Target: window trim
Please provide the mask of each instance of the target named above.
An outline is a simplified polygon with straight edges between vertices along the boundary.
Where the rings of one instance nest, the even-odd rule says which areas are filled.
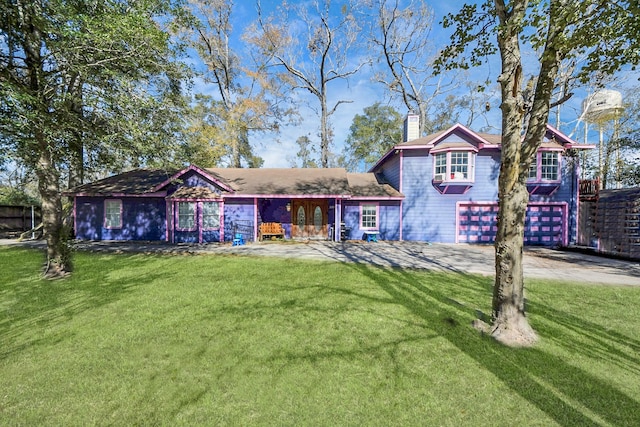
[[[121,199],[104,199],[103,228],[112,230],[116,229],[122,229],[123,225],[123,204]],[[107,205],[110,203],[117,203],[119,208],[119,223],[116,225],[108,225],[107,220]]]
[[[175,210],[175,231],[197,231],[197,210],[198,212],[197,205],[198,205],[196,201],[176,201]],[[182,203],[193,205],[193,226],[189,228],[180,227],[180,206]]]
[[[536,152],[535,158],[532,161],[527,179],[527,184],[537,183],[541,183],[556,184],[561,183],[562,179],[562,150],[545,149],[541,149]],[[543,169],[542,161],[543,153],[555,153],[557,156],[557,177],[555,180],[551,179],[542,179],[542,167]],[[535,165],[536,172],[536,176],[534,177],[529,176],[531,170],[533,165]]]
[[[467,147],[457,149],[455,148],[450,148],[445,151],[432,151],[433,158],[432,179],[434,183],[450,184],[463,183],[475,183],[475,165],[476,151]],[[467,161],[466,165],[467,169],[467,177],[458,178],[454,177],[457,172],[452,172],[452,153],[465,153],[467,156]],[[443,173],[436,173],[437,166],[442,168],[442,165],[437,165],[438,158],[444,155],[445,157],[444,167],[445,167],[444,179],[435,179]]]
[[[221,222],[220,213],[221,209],[220,208],[220,202],[218,201],[202,201],[201,203],[200,201],[202,216],[202,230],[205,231],[213,231],[220,230],[220,226]],[[204,207],[207,203],[211,204],[215,204],[217,207],[217,226],[215,227],[206,227],[205,222],[205,207]]]
[[[380,214],[379,216],[380,207],[378,202],[360,202],[359,205],[359,225],[361,230],[372,231],[379,231],[380,227]],[[365,205],[367,207],[372,206],[375,210],[375,226],[373,227],[368,226],[364,226],[364,209]]]

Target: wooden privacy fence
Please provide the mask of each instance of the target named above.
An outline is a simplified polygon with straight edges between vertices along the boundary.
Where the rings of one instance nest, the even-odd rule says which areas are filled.
[[[41,223],[41,211],[40,207],[36,206],[33,207],[33,219],[32,216],[32,206],[8,205],[0,205],[0,232],[24,232],[32,229],[32,220],[35,227]]]
[[[599,190],[597,198],[590,200],[582,200],[579,213],[579,228],[578,245],[586,246],[594,248],[600,253],[619,256],[632,259],[640,259],[640,187],[631,189],[611,190]]]

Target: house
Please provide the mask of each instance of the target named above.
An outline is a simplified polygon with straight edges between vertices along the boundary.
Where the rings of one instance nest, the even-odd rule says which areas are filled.
[[[283,225],[286,238],[339,239],[343,223],[349,222],[349,238],[361,238],[365,232],[377,232],[381,238],[398,241],[400,232],[399,225],[400,207],[403,196],[375,174],[351,174],[342,169],[263,169],[219,168],[203,169],[193,165],[181,170],[171,171],[138,169],[77,187],[74,191],[74,223],[76,238],[87,240],[141,240],[202,243],[231,241],[236,233],[241,232],[245,240],[257,240],[259,223],[276,222]]]
[[[417,138],[417,116],[409,115],[405,123],[405,135],[413,135],[415,139],[405,138],[378,161],[368,173],[349,173],[342,169],[272,169],[202,168],[194,165],[175,171],[137,169],[74,188],[74,222],[76,238],[88,240],[153,240],[173,243],[188,242],[198,243],[231,241],[236,233],[242,233],[245,240],[258,240],[260,223],[280,222],[288,239],[360,239],[371,235],[383,240],[406,240],[457,243],[490,243],[495,239],[500,155],[500,136],[473,132],[460,124],[429,136]],[[567,245],[577,234],[577,211],[579,166],[576,150],[594,147],[576,143],[549,125],[545,139],[529,172],[530,201],[527,213],[525,238],[526,244],[549,245]]]
[[[378,161],[370,171],[382,176],[403,195],[400,239],[449,243],[490,243],[495,240],[498,208],[498,179],[500,163],[501,136],[474,132],[458,124],[446,130],[424,137],[412,139],[405,137],[405,142],[397,145]],[[548,124],[545,137],[530,168],[527,184],[530,196],[525,225],[525,244],[550,246],[565,245],[575,241],[577,233],[577,211],[579,184],[579,150],[594,149],[593,145],[579,144]],[[405,121],[405,135],[417,135],[418,116],[409,115]]]

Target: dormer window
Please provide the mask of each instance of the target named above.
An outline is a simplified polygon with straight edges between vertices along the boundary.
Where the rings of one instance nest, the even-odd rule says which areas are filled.
[[[434,182],[470,182],[474,181],[474,165],[475,153],[471,151],[447,151],[434,154],[434,174],[433,178]]]
[[[560,153],[557,151],[539,151],[536,155],[530,166],[528,177],[528,182],[556,182],[560,181]]]

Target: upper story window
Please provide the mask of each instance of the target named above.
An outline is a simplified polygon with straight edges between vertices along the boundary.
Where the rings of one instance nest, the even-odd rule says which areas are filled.
[[[539,182],[543,181],[550,182],[556,182],[560,180],[560,153],[556,151],[541,151],[536,154],[536,156],[532,162],[529,170],[528,179],[530,181],[534,181]]]
[[[105,200],[104,219],[104,227],[108,229],[117,229],[122,228],[122,200],[117,199],[115,200]]]
[[[361,216],[360,223],[360,228],[370,230],[378,230],[378,204],[361,204],[360,207]]]
[[[178,202],[177,217],[177,229],[182,230],[191,230],[195,229],[196,202]]]
[[[474,166],[475,154],[471,151],[448,151],[434,154],[434,181],[441,182],[461,181],[468,182],[474,180]]]

